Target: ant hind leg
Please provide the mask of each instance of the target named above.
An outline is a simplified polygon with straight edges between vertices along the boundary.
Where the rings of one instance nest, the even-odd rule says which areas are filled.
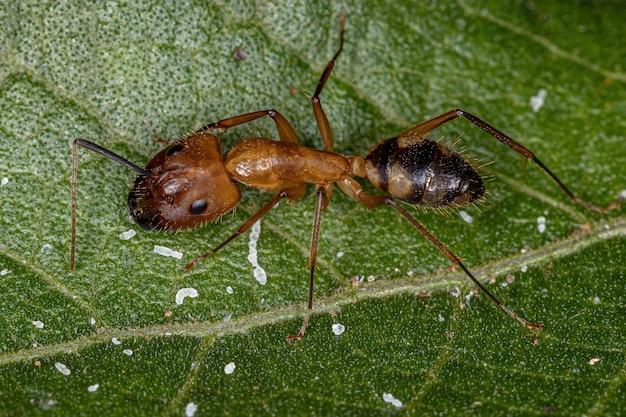
[[[309,280],[309,294],[307,308],[301,328],[297,334],[288,336],[287,340],[290,342],[294,340],[299,340],[303,337],[308,324],[313,307],[314,279],[315,272],[320,229],[321,223],[322,213],[324,209],[328,204],[328,197],[326,187],[321,185],[317,187],[317,200],[311,239],[311,242],[309,258],[310,269]]]
[[[572,201],[591,211],[602,213],[606,213],[612,210],[620,207],[620,202],[615,202],[606,207],[600,207],[589,203],[579,198],[572,193],[559,178],[528,149],[494,127],[475,116],[461,109],[454,109],[410,128],[401,133],[398,137],[420,137],[428,133],[442,125],[460,117],[464,117],[478,127],[514,151],[535,163]]]
[[[387,205],[393,208],[413,226],[414,228],[451,261],[464,271],[464,272],[484,294],[500,308],[524,326],[530,329],[542,330],[545,327],[541,324],[532,323],[518,315],[511,309],[495,297],[469,270],[462,262],[460,258],[451,251],[436,237],[391,197],[384,195],[373,195],[365,193],[359,183],[350,177],[346,177],[344,180],[337,183],[345,193],[353,198],[358,199],[363,206],[370,209],[374,209],[383,205]]]
[[[540,330],[544,328],[544,324],[536,324],[529,321],[520,316],[494,296],[469,270],[455,254],[451,251],[436,237],[391,197],[386,197],[380,202],[392,207],[402,216],[433,245],[438,249],[450,260],[463,270],[466,275],[474,282],[484,294],[500,308],[517,321],[529,329]]]

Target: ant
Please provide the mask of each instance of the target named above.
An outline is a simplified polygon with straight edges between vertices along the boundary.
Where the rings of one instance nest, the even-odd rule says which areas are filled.
[[[455,109],[407,129],[396,137],[381,140],[370,149],[366,157],[340,155],[333,151],[334,145],[330,124],[321,104],[320,95],[344,46],[345,18],[340,16],[340,46],[322,73],[311,100],[315,120],[326,150],[314,149],[300,145],[296,132],[286,118],[274,109],[258,111],[225,119],[209,124],[163,149],[143,168],[100,146],[79,137],[73,143],[70,270],[75,268],[76,229],[77,147],[87,148],[139,173],[128,196],[129,211],[136,223],[146,230],[179,230],[197,227],[220,217],[238,205],[241,194],[236,182],[274,194],[273,198],[254,214],[220,245],[186,265],[186,271],[226,246],[272,209],[281,199],[298,200],[304,196],[307,182],[315,185],[317,194],[309,257],[309,291],[307,308],[300,331],[287,340],[301,339],[305,333],[313,305],[314,278],[322,213],[329,203],[333,184],[368,209],[389,206],[395,210],[432,244],[463,271],[483,293],[501,309],[527,328],[541,330],[545,326],[530,322],[505,305],[486,289],[455,254],[408,212],[399,202],[431,208],[461,207],[482,198],[485,192],[482,178],[474,167],[450,148],[424,137],[438,127],[460,117],[465,118],[497,140],[536,164],[571,200],[588,210],[605,213],[619,206],[619,201],[604,208],[593,205],[577,197],[528,149],[487,123],[463,110]],[[220,149],[220,139],[209,131],[216,129],[223,131],[265,117],[270,117],[276,126],[280,140],[253,138],[242,141],[223,156]],[[367,194],[354,177],[363,178],[385,194]]]

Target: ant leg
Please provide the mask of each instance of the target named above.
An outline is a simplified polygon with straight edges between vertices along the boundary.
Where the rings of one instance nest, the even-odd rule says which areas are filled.
[[[348,195],[353,198],[358,199],[363,206],[370,209],[374,209],[383,205],[388,205],[392,207],[401,215],[418,231],[431,243],[445,255],[449,259],[464,271],[467,276],[478,286],[481,291],[485,294],[504,311],[527,328],[532,329],[543,329],[545,325],[532,323],[518,315],[512,310],[500,301],[482,285],[474,275],[470,272],[456,255],[452,252],[437,238],[391,197],[382,195],[371,195],[364,192],[360,184],[351,177],[347,177],[338,182],[338,186]]]
[[[572,193],[557,176],[550,171],[531,151],[508,136],[482,120],[460,109],[455,109],[403,131],[400,136],[417,137],[421,136],[429,132],[446,123],[459,117],[464,117],[490,135],[516,152],[522,155],[533,162],[554,182],[560,187],[571,200],[589,210],[601,213],[606,213],[621,206],[619,202],[613,203],[606,207],[599,207],[591,204],[579,198]]]
[[[307,187],[303,184],[302,186],[281,190],[277,195],[242,224],[231,236],[215,248],[193,260],[185,266],[185,270],[189,270],[196,265],[212,255],[216,253],[242,234],[258,220],[266,214],[283,198],[296,198],[293,196],[302,196]]]
[[[96,144],[81,138],[78,138],[73,141],[72,148],[72,156],[71,201],[71,238],[70,261],[70,271],[74,271],[75,265],[76,239],[76,201],[77,185],[78,157],[77,150],[78,146],[88,149],[106,157],[137,172],[141,175],[147,176],[151,176],[150,172],[140,167],[120,156]]]
[[[268,115],[275,122],[281,141],[298,143],[298,139],[295,131],[290,123],[284,116],[274,109],[264,110],[249,113],[221,120],[217,122],[206,125],[194,133],[197,133],[213,129],[223,129],[223,130],[250,122]]]
[[[538,324],[532,323],[518,315],[511,309],[505,305],[483,286],[480,282],[465,266],[457,256],[453,253],[437,238],[391,197],[385,197],[383,203],[392,207],[410,223],[417,230],[449,259],[462,269],[469,278],[478,286],[481,291],[489,297],[492,301],[513,318],[526,327],[530,329],[536,329],[540,330],[544,328],[544,324]]]
[[[327,116],[323,110],[319,96],[327,81],[334,67],[335,62],[343,49],[345,26],[345,16],[341,15],[340,18],[340,45],[338,50],[333,57],[328,63],[321,76],[314,94],[310,99],[312,104],[314,114],[319,131],[327,151],[332,152],[334,148],[334,143],[330,126]]]
[[[309,294],[307,308],[301,328],[297,334],[288,336],[287,341],[300,340],[303,336],[308,325],[309,318],[313,308],[314,278],[320,229],[322,213],[323,209],[328,205],[328,197],[326,191],[326,187],[321,185],[317,187],[317,200],[312,233],[309,260],[310,265],[309,286]]]
[[[217,122],[205,125],[195,133],[207,130],[214,129],[221,129],[225,130],[232,127],[247,123],[265,116],[269,116],[276,124],[279,135],[281,141],[299,143],[297,135],[289,121],[276,110],[270,109],[245,114],[221,120]],[[327,65],[319,81],[315,92],[311,100],[316,121],[327,151],[333,151],[333,141],[332,134],[328,120],[322,108],[319,100],[319,96],[334,66],[335,61],[343,49],[345,21],[343,14],[340,18],[341,22],[340,48],[332,59]]]
[[[515,151],[521,154],[533,162],[559,186],[567,195],[571,200],[589,210],[601,213],[607,213],[611,210],[619,208],[621,202],[615,202],[606,207],[599,207],[591,204],[577,197],[562,183],[558,177],[554,174],[529,150],[506,135],[480,119],[462,110],[458,109],[455,111],[469,120],[477,126]]]

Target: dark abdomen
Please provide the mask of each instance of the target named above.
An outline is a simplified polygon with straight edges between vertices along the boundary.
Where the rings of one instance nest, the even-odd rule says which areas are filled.
[[[439,143],[421,138],[391,138],[380,142],[372,148],[365,159],[367,179],[377,188],[395,198],[411,204],[433,207],[462,206],[482,197],[484,193],[484,186],[481,178],[477,171],[457,153]]]

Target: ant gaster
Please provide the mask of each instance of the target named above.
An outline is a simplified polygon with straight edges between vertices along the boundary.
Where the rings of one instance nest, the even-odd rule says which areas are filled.
[[[331,128],[320,101],[320,95],[343,48],[345,20],[342,15],[340,26],[340,47],[323,71],[311,100],[314,116],[326,150],[317,150],[300,145],[295,131],[285,117],[275,110],[262,110],[225,119],[205,126],[196,132],[175,142],[160,152],[143,168],[102,147],[79,137],[73,144],[72,197],[72,225],[70,269],[75,267],[76,230],[77,146],[87,148],[130,168],[139,174],[128,197],[128,207],[136,223],[146,230],[178,230],[198,227],[223,215],[238,205],[241,195],[236,182],[274,194],[273,198],[243,224],[235,233],[214,249],[192,261],[186,266],[187,270],[218,251],[244,232],[282,199],[298,200],[306,193],[306,183],[315,184],[317,197],[312,233],[309,260],[310,267],[308,304],[301,329],[288,340],[300,339],[306,330],[313,304],[314,277],[322,212],[329,204],[333,184],[337,184],[342,191],[370,210],[385,205],[393,208],[458,267],[499,307],[523,325],[531,329],[542,329],[543,325],[529,322],[501,302],[481,284],[456,255],[409,213],[398,201],[433,208],[459,207],[480,199],[485,193],[483,182],[477,170],[452,149],[423,137],[445,123],[460,117],[465,118],[516,152],[535,163],[571,200],[589,210],[604,213],[620,205],[615,203],[605,208],[595,206],[575,196],[531,151],[485,122],[463,110],[455,109],[412,127],[393,138],[381,140],[364,157],[334,154]],[[269,115],[276,125],[280,140],[257,138],[243,140],[222,157],[219,138],[209,131],[216,129],[225,130]],[[375,195],[366,193],[354,177],[362,177],[385,194]]]

